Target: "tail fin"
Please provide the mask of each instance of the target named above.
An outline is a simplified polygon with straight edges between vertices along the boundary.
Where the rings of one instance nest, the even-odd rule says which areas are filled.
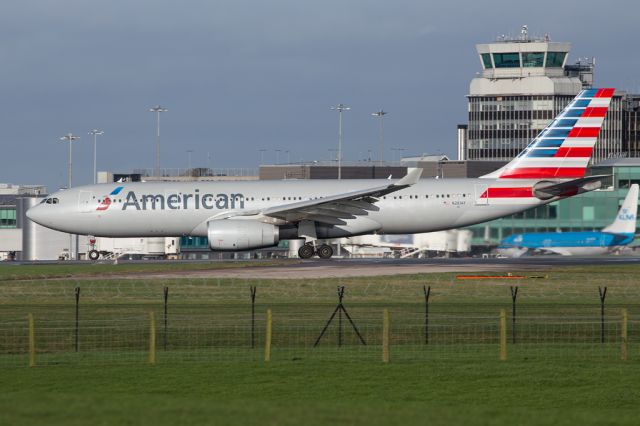
[[[615,89],[590,89],[581,91],[568,105],[520,154],[504,167],[483,177],[512,179],[517,178],[527,179],[548,178],[578,178],[583,177]]]
[[[635,234],[636,228],[636,220],[638,205],[638,198],[639,188],[638,184],[632,184],[613,223],[602,230],[603,232],[607,232],[621,234]]]

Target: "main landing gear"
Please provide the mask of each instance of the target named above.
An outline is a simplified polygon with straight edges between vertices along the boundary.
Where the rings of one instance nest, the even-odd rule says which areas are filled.
[[[312,243],[307,243],[298,249],[298,254],[301,259],[308,259],[316,255],[322,259],[328,259],[332,257],[333,253],[333,249],[330,245],[324,244],[320,245],[316,249]]]

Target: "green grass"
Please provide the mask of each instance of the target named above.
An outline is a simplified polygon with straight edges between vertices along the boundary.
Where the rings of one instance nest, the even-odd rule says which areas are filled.
[[[637,424],[639,396],[637,384],[640,379],[640,364],[615,362],[561,362],[547,363],[483,361],[479,362],[441,362],[399,364],[318,362],[262,364],[199,364],[143,366],[76,367],[72,366],[26,369],[0,370],[3,391],[0,395],[0,417],[5,425],[47,424],[52,425],[121,424],[164,425],[187,424],[291,425],[350,424],[375,425],[434,424],[554,424]]]
[[[126,274],[138,274],[151,273],[212,270],[221,269],[270,266],[296,263],[296,260],[266,260],[264,261],[234,261],[212,262],[195,262],[191,263],[170,261],[159,263],[140,264],[123,262],[118,264],[106,263],[66,264],[62,263],[56,264],[24,264],[0,263],[0,281],[51,278],[86,278],[98,276],[116,276]]]
[[[59,269],[41,269],[43,280],[29,267],[16,276],[13,267],[0,266],[0,424],[154,424],[280,424],[284,425],[347,424],[387,425],[394,424],[637,424],[640,374],[640,266],[565,268],[539,272],[550,275],[548,279],[507,281],[456,281],[454,273],[365,278],[298,280],[192,279],[146,280],[143,273],[152,271],[244,266],[243,262],[203,264],[132,265],[64,265]],[[346,305],[370,345],[361,348],[345,321],[345,347],[337,349],[335,323],[317,350],[310,348],[336,303],[336,285],[346,285]],[[498,362],[498,311],[511,308],[510,286],[518,286],[519,346],[508,345],[509,361]],[[380,333],[383,307],[391,311],[391,365],[381,364]],[[27,369],[26,314],[30,311],[36,317],[37,368]],[[264,312],[271,307],[274,317],[274,345],[271,365],[263,364]],[[422,345],[423,285],[431,285],[431,347]],[[158,366],[146,365],[150,309],[158,321]],[[620,309],[629,308],[629,362],[620,361]],[[599,287],[608,286],[606,345],[599,344]],[[257,286],[256,349],[249,349],[250,286]],[[162,290],[169,286],[169,351],[162,351]],[[74,287],[81,287],[80,322],[80,354],[74,354]],[[140,272],[140,279],[117,278],[123,272]],[[97,275],[112,275],[110,279],[97,279]],[[587,318],[589,322],[581,325],[577,318]]]

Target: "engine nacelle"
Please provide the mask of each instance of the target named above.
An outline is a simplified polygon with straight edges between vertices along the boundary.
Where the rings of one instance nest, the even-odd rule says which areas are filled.
[[[251,220],[225,219],[221,220],[215,220],[208,222],[208,239],[211,250],[229,251],[244,250],[274,246],[278,244],[279,240],[279,228],[274,225]]]

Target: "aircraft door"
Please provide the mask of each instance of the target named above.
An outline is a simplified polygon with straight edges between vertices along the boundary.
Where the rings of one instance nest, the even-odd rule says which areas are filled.
[[[92,200],[93,194],[89,191],[79,191],[78,205],[79,211],[83,213],[87,213],[93,211],[92,204]]]
[[[488,205],[489,203],[489,199],[488,195],[484,194],[488,191],[488,185],[484,184],[476,184],[475,186],[474,184],[475,190],[475,205]]]

